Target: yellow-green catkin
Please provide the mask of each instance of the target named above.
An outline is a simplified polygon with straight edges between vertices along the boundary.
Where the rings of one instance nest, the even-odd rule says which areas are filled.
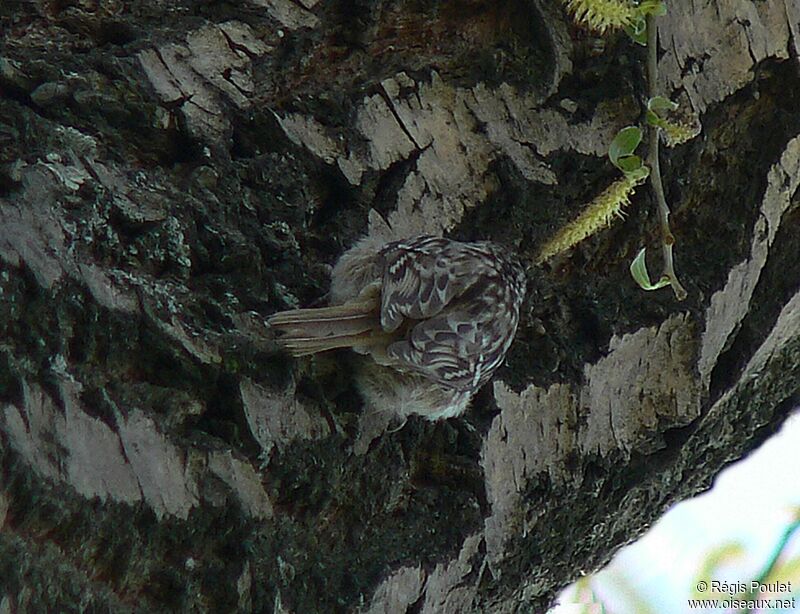
[[[609,226],[615,217],[623,218],[623,208],[630,204],[630,197],[633,193],[636,186],[644,182],[648,175],[647,167],[642,167],[639,172],[626,174],[608,187],[589,204],[578,217],[563,228],[543,246],[538,255],[536,262],[540,263],[571,248],[581,241],[597,232],[603,228]]]
[[[700,134],[702,128],[700,122],[695,118],[690,119],[666,120],[662,128],[665,139],[665,144],[669,147],[674,147],[690,140]]]
[[[563,0],[568,11],[576,22],[587,26],[603,34],[607,29],[620,28],[631,25],[633,21],[638,14],[637,7],[627,0]]]

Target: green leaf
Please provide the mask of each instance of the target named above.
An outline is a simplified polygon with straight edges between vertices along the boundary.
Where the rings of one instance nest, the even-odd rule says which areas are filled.
[[[631,155],[619,159],[617,164],[618,168],[626,174],[632,173],[642,167],[642,161],[640,157],[636,155]]]
[[[637,182],[637,184],[645,180],[649,176],[650,172],[650,168],[643,164],[640,167],[625,173],[629,178]]]
[[[646,21],[643,15],[637,15],[631,24],[623,27],[625,31],[633,41],[642,46],[647,46],[647,38]]]
[[[678,104],[663,96],[656,96],[649,99],[647,105],[648,110],[657,113],[661,111],[674,111],[678,109]]]
[[[624,26],[624,30],[633,41],[638,44],[642,46],[647,46],[647,38],[646,31],[640,33],[636,33],[632,27],[628,25]]]
[[[660,118],[657,114],[652,111],[648,109],[646,112],[646,121],[648,125],[654,126],[662,128],[666,128],[667,124],[666,120]]]
[[[647,291],[653,291],[664,287],[670,285],[670,279],[664,275],[655,285],[651,281],[646,267],[645,258],[646,248],[643,248],[634,259],[630,266],[630,271],[633,278],[641,288]]]
[[[665,15],[667,11],[665,3],[661,0],[643,0],[640,4],[638,8],[641,15],[646,15],[650,14],[654,16],[661,16]]]
[[[641,129],[635,126],[629,126],[619,131],[613,140],[609,148],[609,157],[612,163],[625,173],[625,169],[620,164],[621,159],[631,156],[640,143],[642,138],[642,133]]]

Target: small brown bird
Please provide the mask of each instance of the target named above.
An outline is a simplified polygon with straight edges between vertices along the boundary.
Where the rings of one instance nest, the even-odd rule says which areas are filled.
[[[430,236],[420,237],[378,245],[366,238],[342,256],[332,272],[331,307],[288,311],[273,315],[267,322],[282,334],[278,341],[294,356],[302,356],[346,346],[367,356],[355,377],[368,405],[379,412],[388,411],[403,418],[415,413],[434,421],[462,414],[473,394],[487,382],[502,362],[515,336],[526,288],[526,272],[509,250],[491,242],[466,243]]]

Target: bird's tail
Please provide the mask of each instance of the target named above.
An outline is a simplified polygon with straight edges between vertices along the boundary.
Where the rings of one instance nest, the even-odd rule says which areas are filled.
[[[361,302],[351,302],[338,306],[324,308],[291,310],[275,314],[268,319],[268,324],[282,334],[278,340],[293,356],[299,357],[338,348],[352,347],[364,353],[383,335],[379,319],[377,306],[373,299]]]

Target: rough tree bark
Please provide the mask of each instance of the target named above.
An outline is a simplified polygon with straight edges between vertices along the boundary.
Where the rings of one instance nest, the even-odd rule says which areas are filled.
[[[325,295],[330,264],[364,233],[406,236],[426,232],[503,241],[526,258],[615,177],[604,153],[616,130],[640,119],[645,54],[622,34],[598,38],[572,26],[559,3],[546,0],[363,1],[266,0],[220,3],[198,0],[3,0],[0,17],[0,612],[54,611],[465,612],[543,611],[560,587],[601,565],[676,502],[707,488],[717,473],[774,433],[798,398],[800,351],[800,82],[797,57],[799,0],[671,2],[661,24],[660,89],[701,115],[703,135],[663,156],[679,271],[690,298],[678,304],[669,290],[645,294],[629,279],[628,263],[643,244],[655,247],[659,231],[653,198],[642,186],[623,220],[565,256],[533,271],[521,329],[505,366],[464,418],[435,424],[413,419],[400,431],[368,436],[360,430],[361,402],[348,376],[347,353],[294,362],[280,353],[263,322],[275,310],[311,304]]]

